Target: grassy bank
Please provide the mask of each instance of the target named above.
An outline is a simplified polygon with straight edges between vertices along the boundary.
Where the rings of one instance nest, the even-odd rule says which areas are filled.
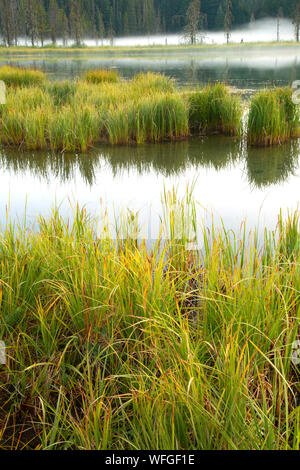
[[[7,104],[1,108],[1,119],[0,138],[3,144],[13,146],[22,146],[28,150],[45,149],[68,151],[84,151],[99,142],[107,142],[111,144],[122,144],[152,142],[183,139],[193,134],[208,133],[213,130],[226,135],[235,135],[239,132],[242,110],[237,97],[230,94],[225,86],[219,85],[190,93],[177,90],[173,81],[162,75],[150,73],[137,75],[131,81],[124,81],[115,72],[101,71],[89,72],[76,82],[66,82],[49,83],[44,75],[44,80],[37,86],[36,81],[40,78],[41,72],[30,71],[33,83],[28,82],[29,70],[17,71],[18,80],[14,76],[14,68],[5,67],[0,70],[0,75],[7,85]],[[205,117],[202,127],[198,121]],[[199,102],[203,103],[204,109],[200,109]],[[24,81],[20,82],[23,73]]]
[[[0,241],[0,277],[1,281],[0,336],[7,346],[7,366],[0,366],[0,449],[254,449],[300,449],[299,369],[292,362],[292,346],[299,332],[300,246],[298,213],[287,219],[280,218],[276,233],[266,233],[263,246],[259,248],[256,234],[246,238],[242,230],[240,237],[212,228],[203,230],[203,248],[188,251],[186,232],[197,224],[194,205],[189,196],[179,201],[174,194],[166,194],[164,231],[172,234],[169,241],[159,240],[150,250],[125,237],[126,221],[116,241],[108,238],[109,223],[104,217],[101,230],[95,220],[84,211],[75,211],[73,223],[64,222],[56,210],[49,220],[40,217],[38,229],[32,232],[10,224],[2,229]],[[180,225],[186,229],[180,239],[176,239],[176,214],[191,215]]]

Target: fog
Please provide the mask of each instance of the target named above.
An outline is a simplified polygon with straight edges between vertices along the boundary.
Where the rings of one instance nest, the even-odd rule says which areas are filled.
[[[234,43],[247,42],[271,42],[277,40],[277,20],[274,18],[265,18],[243,26],[233,30],[231,36],[230,41]],[[185,39],[182,34],[175,34],[173,35],[158,35],[144,36],[126,37],[114,38],[113,46],[137,46],[160,45],[177,45],[185,43]],[[294,40],[294,27],[291,20],[285,19],[280,20],[280,41],[289,41]],[[224,44],[226,41],[225,36],[223,31],[205,31],[203,34],[203,42],[207,44]],[[88,46],[96,46],[95,40],[91,40],[86,38],[83,42]],[[30,45],[30,41],[20,40],[20,45]],[[110,45],[110,40],[105,40],[102,44],[106,46]],[[62,45],[61,40],[57,44]],[[72,41],[69,41],[69,45],[72,45]],[[45,44],[50,43],[46,40]],[[102,45],[100,40],[99,45]]]

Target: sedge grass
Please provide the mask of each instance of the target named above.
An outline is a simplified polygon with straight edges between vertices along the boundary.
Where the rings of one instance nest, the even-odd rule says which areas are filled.
[[[242,118],[242,107],[240,99],[236,96],[233,96],[225,85],[219,83],[215,85],[209,85],[201,90],[190,93],[189,97],[190,113],[189,117],[191,130],[195,134],[205,134],[217,133],[234,136],[241,134]]]
[[[7,348],[7,365],[0,368],[0,449],[96,449],[101,450],[174,449],[203,449],[300,450],[299,371],[292,361],[292,348],[299,332],[299,294],[300,290],[299,249],[299,220],[297,214],[286,220],[280,217],[277,232],[266,233],[263,245],[259,246],[256,232],[247,238],[244,230],[239,236],[215,228],[203,229],[203,248],[191,251],[187,248],[185,238],[174,236],[175,214],[190,214],[189,224],[196,224],[192,199],[178,200],[175,193],[164,197],[171,207],[165,211],[167,230],[171,237],[169,241],[159,240],[148,250],[145,243],[138,244],[118,233],[115,240],[108,238],[109,222],[105,217],[100,225],[84,210],[75,209],[73,223],[65,221],[55,209],[50,219],[40,218],[35,231],[9,222],[2,229],[0,241],[1,317],[0,332]]]
[[[243,107],[240,98],[233,95],[225,85],[219,84],[206,86],[203,90],[189,91],[177,90],[173,80],[160,74],[148,73],[138,75],[127,81],[101,80],[79,80],[72,82],[50,83],[46,81],[25,85],[25,81],[18,86],[8,87],[7,94],[7,104],[0,107],[0,139],[5,145],[22,146],[28,149],[50,148],[54,150],[71,151],[84,151],[100,142],[107,142],[114,145],[123,144],[179,140],[192,135],[207,135],[215,133],[231,136],[242,137]],[[296,107],[292,102],[290,88],[271,91],[264,91],[253,98],[249,115],[248,140],[250,144],[266,145],[277,144],[299,135],[299,116]],[[102,76],[105,71],[92,71]]]
[[[60,106],[70,104],[71,100],[74,96],[76,92],[77,87],[77,83],[65,80],[66,81],[54,82],[47,84],[46,91],[48,91],[50,95],[53,99],[55,106]]]
[[[133,86],[137,89],[139,93],[148,93],[150,90],[156,92],[171,92],[175,91],[175,82],[170,78],[162,74],[150,72],[145,73],[140,73],[136,75],[133,79]]]
[[[248,125],[248,142],[250,145],[263,146],[270,146],[280,144],[300,135],[300,128],[299,113],[297,105],[292,102],[292,89],[288,88],[282,88],[273,90],[264,90],[256,94],[252,100],[249,114]]]
[[[24,68],[13,67],[5,65],[0,67],[0,78],[8,87],[12,86],[13,87],[23,87],[37,85],[42,86],[47,80],[47,76],[41,71]]]
[[[126,83],[103,83],[99,85],[79,81],[74,83],[66,82],[48,84],[41,88],[37,87],[9,89],[7,95],[7,105],[1,110],[2,126],[0,133],[2,142],[7,145],[23,145],[26,149],[49,148],[55,150],[76,151],[84,151],[99,142],[108,142],[112,144],[142,143],[148,141],[153,142],[180,139],[189,136],[188,119],[188,111],[184,97],[173,88],[173,83],[165,77],[161,77],[156,74],[147,74],[144,78],[141,74],[133,80]],[[42,107],[45,112],[40,120]],[[35,122],[35,126],[28,124]]]
[[[85,73],[84,77],[82,78],[87,82],[92,84],[113,83],[117,83],[119,80],[119,76],[117,71],[115,70],[99,69],[101,70],[91,70]]]

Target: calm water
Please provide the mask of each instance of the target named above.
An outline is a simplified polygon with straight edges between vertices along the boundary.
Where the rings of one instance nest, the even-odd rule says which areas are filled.
[[[175,186],[182,194],[188,183],[195,182],[194,197],[202,205],[198,208],[203,218],[210,219],[212,211],[216,219],[222,217],[227,227],[238,229],[242,219],[247,218],[249,229],[258,223],[274,228],[280,208],[294,210],[299,202],[299,185],[300,169],[298,140],[275,149],[247,149],[240,143],[229,138],[214,137],[207,139],[192,139],[187,142],[144,145],[137,147],[115,147],[103,146],[86,155],[71,155],[2,151],[0,159],[0,195],[1,221],[4,222],[6,209],[9,205],[11,215],[22,217],[26,203],[28,220],[32,220],[38,213],[49,214],[55,201],[60,205],[63,214],[72,216],[71,205],[78,203],[85,206],[94,214],[100,214],[102,205],[107,206],[111,215],[129,208],[140,215],[140,219],[151,230],[152,238],[157,234],[161,212],[161,194],[164,188],[171,189]]]
[[[180,55],[170,53],[159,57],[148,55],[140,55],[136,57],[107,57],[85,52],[72,53],[72,57],[59,53],[43,54],[32,57],[16,56],[12,59],[0,57],[0,65],[5,64],[37,68],[46,72],[52,80],[73,79],[80,76],[87,70],[101,68],[116,68],[124,78],[130,78],[137,73],[150,71],[163,73],[175,79],[179,85],[200,86],[210,82],[225,81],[232,86],[242,89],[255,89],[274,85],[281,86],[289,84],[300,78],[300,47],[284,49],[273,46],[256,53],[243,47],[236,50],[223,50],[219,48],[217,52],[210,50],[196,54],[188,52]]]
[[[151,234],[158,230],[161,205],[161,194],[164,188],[178,187],[179,192],[184,192],[188,183],[195,182],[194,196],[201,205],[199,209],[203,217],[210,218],[212,211],[216,218],[222,217],[227,227],[238,229],[242,219],[247,218],[249,229],[259,222],[274,228],[280,208],[295,209],[299,203],[299,179],[300,173],[299,140],[278,148],[266,149],[247,149],[245,145],[230,138],[212,137],[208,139],[193,139],[186,142],[112,148],[108,146],[102,146],[84,155],[56,155],[41,153],[26,153],[2,149],[0,155],[0,222],[5,222],[6,207],[10,206],[10,215],[22,218],[26,207],[29,222],[39,213],[49,214],[54,203],[59,204],[64,215],[72,215],[70,204],[84,205],[94,213],[99,213],[101,203],[107,206],[112,215],[127,207],[140,214],[141,220],[151,226]],[[91,53],[79,53],[71,57],[59,55],[15,57],[9,61],[1,58],[0,63],[10,63],[37,67],[47,71],[53,80],[79,76],[85,70],[100,67],[117,67],[126,78],[139,71],[151,70],[165,73],[175,78],[180,85],[193,84],[200,85],[211,81],[225,80],[233,86],[249,91],[273,84],[286,84],[300,78],[300,48],[275,48],[271,46],[258,50],[238,48],[234,51],[220,48],[195,55],[188,53],[179,56],[172,54],[161,57],[144,56],[132,57],[98,57]]]

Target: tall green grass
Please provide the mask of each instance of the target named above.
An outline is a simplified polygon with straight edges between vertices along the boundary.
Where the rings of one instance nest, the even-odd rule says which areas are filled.
[[[136,75],[133,79],[133,84],[134,88],[138,90],[138,93],[149,93],[149,89],[152,92],[164,92],[166,93],[175,91],[175,83],[173,79],[162,74],[150,72],[145,73],[140,73]]]
[[[48,83],[46,87],[46,92],[48,92],[52,98],[55,106],[61,106],[70,104],[70,103],[76,92],[77,86],[77,82],[73,82],[65,80],[66,81],[54,82]]]
[[[238,97],[231,94],[226,86],[222,84],[209,85],[203,89],[190,93],[188,97],[189,103],[189,116],[190,128],[194,134],[205,134],[217,133],[234,136],[242,133],[242,105],[241,101]]]
[[[47,80],[47,76],[42,71],[34,70],[26,68],[20,68],[8,66],[0,66],[0,80],[4,81],[7,86],[18,87],[22,87],[38,85],[43,85]]]
[[[188,197],[182,201],[173,194],[165,194],[165,230],[172,236],[169,241],[159,240],[150,248],[124,237],[124,232],[118,232],[115,240],[109,238],[110,224],[105,216],[100,224],[84,210],[74,210],[74,222],[65,221],[55,209],[50,219],[41,217],[34,231],[8,221],[2,230],[0,241],[1,316],[0,335],[7,345],[7,366],[0,368],[0,449],[160,449],[205,449],[300,450],[299,370],[292,363],[292,346],[299,332],[299,297],[300,287],[298,214],[285,221],[281,215],[277,231],[266,234],[261,246],[255,232],[248,238],[245,231],[238,235],[211,227],[202,231],[203,246],[189,251],[186,236],[177,236],[175,226],[183,213],[191,216],[181,224],[187,228],[197,225],[193,201]]]
[[[7,104],[0,107],[0,139],[5,145],[22,146],[28,149],[47,149],[73,151],[85,151],[99,142],[107,142],[111,144],[123,144],[179,140],[192,135],[207,135],[216,133],[228,136],[242,136],[243,108],[240,98],[234,94],[223,84],[210,85],[201,90],[191,91],[177,90],[173,80],[162,75],[153,73],[139,74],[131,80],[123,81],[113,79],[114,71],[89,71],[83,80],[48,83],[44,74],[40,76],[39,72],[3,67],[0,71],[13,78],[7,81],[10,85],[7,91]],[[248,140],[251,145],[268,145],[277,144],[299,135],[299,113],[291,98],[292,91],[287,88],[261,92],[253,98],[249,115],[248,132]]]
[[[131,81],[120,83],[103,82],[101,85],[84,82],[56,82],[46,84],[42,87],[37,87],[9,89],[7,95],[7,105],[1,109],[2,126],[0,132],[1,141],[6,145],[23,146],[28,149],[48,149],[70,151],[84,151],[99,142],[108,142],[112,144],[121,144],[151,142],[180,139],[189,136],[188,119],[188,111],[184,97],[174,89],[173,81],[155,74],[146,74],[145,76],[139,75]]]
[[[292,102],[292,90],[289,88],[283,88],[272,90],[264,90],[256,94],[252,100],[249,114],[248,125],[248,142],[250,145],[263,146],[270,146],[280,144],[292,138],[300,135],[300,126],[298,106]]]
[[[105,69],[101,70],[91,70],[85,73],[84,77],[83,77],[86,82],[94,84],[111,83],[117,83],[119,80],[119,76],[117,71],[115,70],[108,70]]]

